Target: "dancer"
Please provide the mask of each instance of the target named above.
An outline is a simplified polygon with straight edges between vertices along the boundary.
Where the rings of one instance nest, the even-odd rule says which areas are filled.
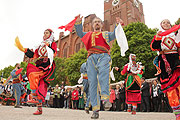
[[[160,77],[161,88],[164,93],[166,93],[169,100],[170,105],[172,108],[176,116],[176,120],[180,120],[180,101],[179,103],[180,94],[179,96],[180,90],[180,68],[179,54],[178,54],[180,46],[180,32],[179,30],[176,36],[175,32],[180,28],[180,25],[176,25],[172,27],[172,26],[169,20],[167,18],[160,23],[161,26],[160,29],[152,41],[150,46],[153,51],[159,51],[158,62],[158,66],[159,66],[161,70]]]
[[[18,62],[15,66],[15,69],[9,74],[11,74],[6,81],[4,85],[5,85],[10,81],[8,80],[13,79],[13,94],[16,101],[14,108],[22,108],[20,105],[21,90],[22,87],[21,82],[23,79],[21,73],[23,69],[24,68],[20,68],[20,64]]]
[[[134,115],[136,114],[137,104],[140,104],[141,102],[141,96],[140,92],[141,84],[140,77],[136,74],[143,74],[143,68],[144,68],[143,66],[138,63],[140,62],[136,62],[136,55],[134,54],[130,54],[129,59],[129,63],[127,63],[124,67],[122,71],[117,67],[115,67],[115,71],[116,70],[122,74],[120,75],[124,75],[126,73],[128,74],[126,79],[125,82],[126,99],[126,102],[128,106],[128,110],[126,111],[131,112],[131,107],[133,107],[132,110],[132,114]]]
[[[50,29],[46,29],[44,32],[43,40],[37,49],[34,51],[31,50],[26,48],[23,48],[18,39],[16,37],[16,45],[20,50],[24,52],[27,57],[31,58],[36,59],[36,63],[35,61],[36,66],[33,66],[35,65],[29,63],[27,67],[27,76],[30,84],[30,88],[32,91],[32,100],[27,101],[28,104],[37,104],[37,111],[32,114],[37,115],[41,115],[42,113],[42,103],[43,101],[44,103],[47,92],[47,88],[49,84],[49,80],[50,81],[54,80],[55,66],[55,62],[53,61],[53,57],[56,56],[57,51],[57,47],[55,42],[54,41],[53,31]]]
[[[92,107],[93,113],[91,117],[92,119],[96,119],[99,118],[100,103],[102,99],[105,110],[109,110],[110,109],[112,105],[109,101],[109,84],[110,82],[109,75],[111,63],[110,50],[109,42],[115,39],[115,31],[113,32],[102,32],[103,23],[101,19],[97,17],[96,16],[92,22],[92,26],[94,30],[93,32],[87,32],[87,33],[82,31],[83,27],[82,26],[82,16],[81,18],[79,14],[76,18],[75,16],[76,20],[75,26],[77,35],[79,36],[84,43],[88,52],[87,67],[87,72],[88,78],[90,85],[89,89],[90,91],[90,99]],[[119,18],[117,18],[116,22],[122,24],[123,24],[123,21]],[[98,82],[101,93],[101,100],[99,95],[97,91],[98,91]]]
[[[87,74],[86,63],[86,62],[82,64],[80,70],[81,74],[83,74],[83,81],[82,81],[84,89],[83,90],[86,94],[86,100],[85,111],[88,115],[89,113],[89,105],[90,97],[89,93],[90,95],[89,90],[89,86]]]

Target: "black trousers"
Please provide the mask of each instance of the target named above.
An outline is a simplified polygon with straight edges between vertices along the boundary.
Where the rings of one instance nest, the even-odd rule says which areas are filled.
[[[142,98],[142,104],[141,102],[142,106],[142,110],[145,111],[150,112],[150,99],[147,95],[147,98],[146,96],[142,96],[141,100]]]
[[[156,112],[158,111],[159,101],[158,97],[153,97],[152,100],[153,111]]]
[[[53,107],[56,108],[60,108],[60,104],[59,99],[56,94],[54,99],[53,97]]]
[[[120,99],[115,99],[115,102],[116,106],[115,104],[116,111],[120,111],[121,107]]]
[[[125,110],[125,98],[121,98],[120,96],[120,111],[123,110],[121,111]]]
[[[73,100],[73,109],[78,109],[78,100]]]

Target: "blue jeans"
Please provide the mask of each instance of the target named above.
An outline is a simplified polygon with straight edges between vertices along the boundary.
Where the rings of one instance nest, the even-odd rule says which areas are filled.
[[[21,93],[21,89],[22,85],[19,83],[15,83],[14,85],[13,83],[13,88],[14,96],[16,101],[15,105],[20,105],[20,101]]]
[[[99,91],[101,95],[101,100],[109,100],[109,92],[110,74],[109,76],[111,63],[111,57],[106,53],[102,53],[104,54],[93,54],[88,57],[87,64],[87,72],[90,88],[89,86],[90,94],[90,99],[93,111],[97,111],[100,110],[100,98]]]
[[[84,91],[86,94],[86,103],[85,108],[89,108],[90,95],[89,90],[89,86],[88,79],[83,79],[83,83]]]

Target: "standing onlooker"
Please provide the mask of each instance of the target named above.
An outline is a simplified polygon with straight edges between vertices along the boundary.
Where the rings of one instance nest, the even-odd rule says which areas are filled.
[[[0,96],[4,91],[5,87],[3,86],[3,82],[1,80],[0,85]]]
[[[54,95],[53,96],[53,107],[55,108],[59,108],[60,106],[59,100],[60,98],[60,92],[59,85],[57,83],[53,91]]]
[[[116,99],[115,94],[114,88],[113,90],[111,84],[110,86],[110,97],[109,102],[112,103],[112,108],[111,106],[110,111],[114,111],[114,100]]]
[[[65,102],[64,107],[68,109],[70,108],[71,92],[71,89],[69,88],[68,87],[65,91],[65,100],[64,104]]]
[[[13,90],[12,81],[9,81],[8,85],[5,86],[5,89],[6,93],[11,93],[9,94],[13,95]]]
[[[153,81],[152,90],[151,95],[152,93],[151,97],[152,97],[153,111],[156,112],[158,111],[159,101],[159,97],[158,99],[160,87],[157,83],[157,80],[155,80]]]
[[[63,108],[64,106],[64,98],[65,90],[64,85],[61,85],[61,89],[60,92],[61,90],[60,95],[60,102],[59,100],[60,104],[60,108]]]
[[[75,88],[72,93],[72,97],[73,105],[73,109],[77,109],[78,105],[78,99],[79,101],[78,92],[77,88]]]
[[[121,83],[120,86],[120,111],[123,110],[121,111],[125,110],[125,104],[126,106],[125,99],[125,90],[124,83]]]
[[[67,108],[67,92],[68,94],[67,88],[65,88],[64,99],[64,108]]]
[[[116,85],[115,94],[116,99],[115,100],[116,107],[116,111],[120,111],[120,86],[118,85]]]
[[[141,90],[142,104],[142,111],[145,112],[150,112],[150,100],[149,102],[150,98],[150,93],[149,89],[150,91],[149,84],[145,81],[145,77],[143,77],[141,78],[141,82],[142,86],[141,84]]]
[[[81,88],[79,88],[79,102],[78,107],[80,110],[84,109],[84,104],[83,91],[82,92]]]
[[[51,93],[50,87],[48,87],[47,94],[45,100],[46,107],[49,107],[48,101],[50,100],[50,91]]]

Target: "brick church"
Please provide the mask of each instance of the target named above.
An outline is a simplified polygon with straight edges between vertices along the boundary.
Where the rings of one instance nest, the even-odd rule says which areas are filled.
[[[143,6],[141,2],[137,0],[106,0],[104,3],[104,25],[103,30],[112,32],[114,29],[115,25],[116,17],[120,17],[124,22],[126,26],[127,25],[130,23],[135,22],[140,22],[144,23],[145,22],[144,19]],[[76,34],[75,30],[65,37],[63,32],[60,32],[59,36],[59,40],[57,40],[57,45],[59,49],[57,56],[60,57],[64,57],[66,58],[73,54],[77,52],[82,48],[85,48],[84,44]],[[83,29],[84,32],[93,31],[91,23],[92,21],[96,16],[95,14],[90,14],[84,18]],[[112,43],[111,44],[112,46]]]
[[[140,22],[144,23],[145,22],[144,18],[143,7],[142,3],[138,0],[105,0],[104,3],[104,21],[103,31],[108,31],[112,32],[114,29],[115,25],[116,17],[120,17],[124,22],[126,26],[127,25],[133,22]],[[66,58],[73,54],[77,52],[82,48],[86,48],[84,44],[76,34],[75,30],[74,30],[68,35],[64,36],[64,33],[60,31],[59,38],[56,42],[59,49],[58,54],[57,52],[57,57],[64,57]],[[93,31],[91,21],[97,16],[94,14],[90,14],[84,18],[83,29],[84,32]],[[29,62],[25,55],[24,60],[25,62]],[[111,41],[110,45],[112,46],[112,42],[114,41]]]

